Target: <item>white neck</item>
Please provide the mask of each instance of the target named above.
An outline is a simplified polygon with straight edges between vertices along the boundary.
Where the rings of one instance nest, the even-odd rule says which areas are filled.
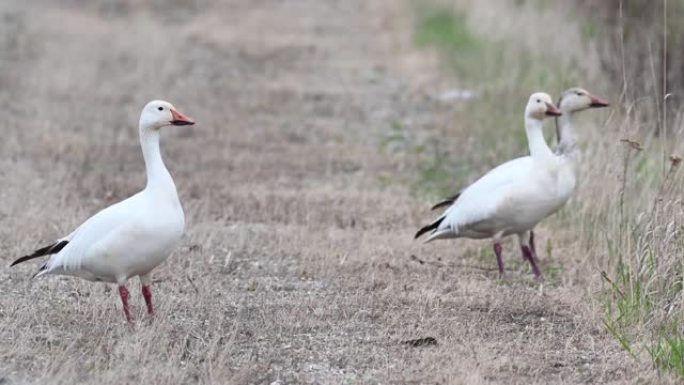
[[[572,121],[573,117],[573,112],[569,112],[563,111],[563,115],[556,119],[556,131],[558,143],[558,150],[560,154],[565,154],[575,151],[577,146],[574,125]]]
[[[554,155],[548,146],[543,135],[543,121],[536,119],[525,117],[525,124],[530,154],[534,158],[542,158]]]
[[[169,182],[175,188],[173,181],[168,171],[165,166],[161,156],[160,147],[160,135],[159,130],[145,128],[141,127],[139,131],[140,133],[140,141],[146,168],[147,182],[147,188],[162,186],[168,186]]]

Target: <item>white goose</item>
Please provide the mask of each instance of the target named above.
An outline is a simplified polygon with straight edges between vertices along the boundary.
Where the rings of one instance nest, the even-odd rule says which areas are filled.
[[[609,103],[603,99],[590,94],[587,90],[578,87],[574,87],[566,90],[562,93],[558,104],[563,116],[556,118],[556,130],[558,143],[555,150],[558,155],[563,155],[573,162],[579,161],[579,149],[577,145],[573,119],[574,113],[583,111],[592,108],[599,108],[608,107]]]
[[[94,281],[117,283],[126,319],[132,323],[132,318],[128,303],[129,293],[125,285],[129,278],[139,276],[142,286],[142,291],[150,317],[154,314],[152,300],[150,271],[167,259],[179,242],[184,232],[184,215],[173,180],[162,160],[159,144],[161,127],[191,125],[195,122],[177,111],[172,104],[164,101],[151,101],[143,108],[139,122],[139,136],[146,168],[147,184],[143,190],[127,199],[106,208],[91,217],[70,234],[54,243],[16,260],[11,266],[35,258],[50,255],[49,259],[42,265],[34,277],[50,274],[71,275]]]
[[[578,164],[581,153],[577,145],[573,119],[575,113],[589,109],[606,107],[610,104],[603,99],[595,96],[584,89],[575,87],[562,92],[558,105],[562,115],[556,118],[556,130],[558,143],[554,152],[572,167],[573,176],[571,180],[573,184],[572,191],[568,198],[573,194],[578,177]],[[499,178],[507,178],[515,179],[519,177],[515,172],[525,172],[532,160],[531,156],[526,156],[509,161],[493,170],[488,174],[500,173]],[[536,257],[536,252],[533,229],[530,230],[528,241],[524,242],[523,237],[519,237],[519,244],[524,258],[530,260],[531,256]],[[459,193],[432,206],[432,210],[443,207],[451,206],[460,195]]]
[[[550,150],[543,136],[543,119],[548,116],[559,116],[560,112],[553,104],[549,95],[544,93],[535,93],[530,96],[525,112],[525,126],[531,156],[528,161],[518,162],[517,159],[504,163],[482,177],[462,191],[450,207],[437,219],[417,232],[416,238],[427,232],[432,232],[426,242],[437,239],[466,237],[475,239],[492,238],[500,274],[504,275],[501,241],[503,237],[512,234],[517,234],[521,243],[526,242],[526,233],[540,221],[563,205],[572,192],[574,180],[571,168]],[[536,256],[527,244],[524,249],[536,277],[541,278]]]

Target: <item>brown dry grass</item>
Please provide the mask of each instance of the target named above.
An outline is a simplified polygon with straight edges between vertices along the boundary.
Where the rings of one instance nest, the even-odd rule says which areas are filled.
[[[187,2],[127,1],[114,6],[108,2],[7,0],[0,7],[0,104],[3,110],[0,170],[4,182],[0,204],[0,247],[7,263],[23,252],[66,232],[96,210],[137,191],[144,182],[135,126],[140,107],[150,98],[165,97],[200,123],[193,129],[168,130],[163,140],[164,157],[175,178],[186,212],[188,232],[179,251],[156,272],[154,288],[159,316],[152,325],[141,323],[132,331],[125,324],[117,296],[109,287],[60,277],[29,281],[34,265],[0,270],[0,382],[7,383],[506,383],[625,383],[656,379],[651,372],[641,372],[601,326],[597,302],[588,300],[582,258],[556,257],[545,266],[560,265],[571,273],[537,286],[512,246],[508,248],[512,280],[499,283],[486,244],[446,242],[425,247],[411,240],[416,226],[426,218],[427,200],[386,179],[416,172],[414,153],[379,151],[381,141],[396,121],[417,137],[438,130],[450,115],[448,109],[427,97],[424,90],[437,79],[423,74],[434,70],[434,56],[425,67],[410,48],[411,21],[397,2],[248,0]],[[403,339],[435,336],[438,346],[414,348],[400,344]],[[137,313],[142,316],[141,299],[136,296]]]

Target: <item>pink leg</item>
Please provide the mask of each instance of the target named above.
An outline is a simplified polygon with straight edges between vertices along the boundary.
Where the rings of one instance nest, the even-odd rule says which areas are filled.
[[[129,324],[133,324],[133,320],[131,315],[128,301],[129,297],[129,292],[125,286],[121,285],[120,287],[119,285],[119,293],[122,301],[124,313]]]
[[[502,255],[502,247],[500,243],[496,242],[495,244],[494,242],[494,249],[497,259],[498,269],[501,277],[505,276],[504,275],[504,265]]]
[[[531,256],[530,251],[530,250],[527,246],[523,245],[520,245],[521,250],[523,258],[523,260],[528,261],[530,261]]]
[[[520,246],[520,247],[522,255],[524,261],[529,261],[529,257],[526,251],[526,245],[525,247],[522,243]],[[529,252],[529,249],[528,250]]]
[[[152,294],[151,289],[149,286],[143,285],[142,288],[142,293],[144,297],[147,306],[148,314],[151,316],[155,315],[154,314],[154,310],[152,302]]]
[[[535,254],[533,255],[537,255],[536,249],[534,241],[534,234],[533,230],[530,230],[529,243],[531,251]]]
[[[524,256],[529,262],[531,266],[536,279],[543,280],[543,275],[541,270],[538,264],[538,259],[533,249],[525,245],[521,247]]]

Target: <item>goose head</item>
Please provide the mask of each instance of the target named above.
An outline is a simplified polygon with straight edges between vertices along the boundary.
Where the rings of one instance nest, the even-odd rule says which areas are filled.
[[[525,116],[528,118],[538,120],[542,120],[547,117],[552,116],[560,116],[561,112],[556,107],[548,94],[541,92],[531,94],[525,112]]]
[[[559,101],[558,106],[563,113],[572,113],[582,111],[591,108],[600,108],[609,106],[608,102],[591,94],[587,91],[581,88],[575,87],[576,88],[571,88],[563,92]]]
[[[146,104],[142,111],[139,124],[141,128],[157,130],[166,126],[177,126],[192,125],[196,123],[193,120],[181,113],[177,111],[175,107],[170,103],[162,100],[155,100]]]

